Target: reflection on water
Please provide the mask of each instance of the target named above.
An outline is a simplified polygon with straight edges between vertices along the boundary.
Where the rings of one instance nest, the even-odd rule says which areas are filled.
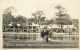
[[[52,48],[67,48],[78,47],[79,45],[78,46],[79,40],[78,42],[79,38],[78,40],[78,35],[66,35],[62,33],[55,35],[54,35],[50,37],[49,38],[49,42],[47,42],[43,40],[41,40],[40,33],[23,33],[9,32],[4,32],[3,35],[3,47],[6,48],[11,48],[9,47],[14,48],[21,48],[19,47],[24,48],[37,48],[35,47],[40,48],[46,47],[47,49],[47,47]],[[56,34],[56,33],[55,32],[55,34]],[[62,35],[62,36],[61,37],[61,35]],[[56,36],[56,37],[55,38],[55,36]]]

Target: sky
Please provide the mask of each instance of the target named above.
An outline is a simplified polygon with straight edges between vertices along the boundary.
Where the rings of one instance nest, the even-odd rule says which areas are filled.
[[[79,18],[80,14],[79,15],[80,11],[80,8],[79,3],[80,5],[80,0],[0,0],[0,15],[2,15],[2,14],[6,8],[11,7],[11,6],[15,8],[14,13],[15,16],[20,15],[22,15],[28,18],[29,17],[31,17],[31,14],[39,10],[43,10],[45,14],[46,17],[50,19],[50,18],[54,18],[55,16],[56,9],[54,8],[56,5],[60,5],[64,7],[64,9],[65,7],[68,13],[71,17],[72,18]]]

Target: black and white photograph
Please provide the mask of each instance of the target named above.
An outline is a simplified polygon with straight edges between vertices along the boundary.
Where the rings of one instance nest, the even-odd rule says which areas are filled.
[[[23,48],[79,48],[79,18],[80,14],[79,9],[80,9],[79,4],[79,0],[0,0],[0,8],[1,6],[0,11],[2,13],[0,13],[2,17],[2,42],[3,40],[2,47],[5,48],[20,48],[18,49]]]

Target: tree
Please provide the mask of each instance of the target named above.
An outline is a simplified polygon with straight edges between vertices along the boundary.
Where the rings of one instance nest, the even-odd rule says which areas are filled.
[[[48,20],[46,20],[46,23],[47,25],[55,23],[54,22],[54,20],[52,19]]]
[[[45,18],[47,17],[41,17],[40,19],[40,23],[41,25],[45,25],[46,21]]]
[[[16,24],[25,25],[27,20],[26,17],[19,15],[15,18],[16,20]]]
[[[14,16],[12,14],[12,10],[15,8],[11,7],[8,7],[10,8],[6,8],[3,13],[3,25],[7,25],[6,26],[12,22],[15,21]]]
[[[34,23],[37,24],[41,24],[43,23],[40,23],[45,21],[45,17],[43,17],[44,13],[44,12],[40,10],[36,12],[31,14],[33,15],[31,16],[34,16]]]
[[[58,11],[57,13],[56,11],[56,15],[57,17],[55,22],[57,23],[55,24],[59,24],[61,28],[62,31],[63,29],[63,25],[71,25],[72,24],[72,20],[69,15],[70,14],[67,14],[66,10],[64,10],[66,9],[61,6],[59,5],[55,7]]]
[[[7,26],[9,30],[12,30],[10,28],[12,27],[15,20],[14,16],[12,14],[13,12],[11,11],[14,11],[14,7],[9,7],[5,9],[2,16],[3,16],[3,31],[7,31],[4,29],[7,29]],[[10,27],[8,27],[8,26],[9,26]]]

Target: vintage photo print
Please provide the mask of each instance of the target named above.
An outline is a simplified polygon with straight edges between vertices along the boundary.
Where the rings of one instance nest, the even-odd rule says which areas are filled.
[[[2,44],[2,48],[12,48],[10,49],[16,48],[14,49],[19,48],[19,49],[22,48],[79,48],[79,21],[80,17],[79,19],[80,13],[79,15],[80,11],[79,13],[80,8],[79,6],[80,0],[0,0],[0,13],[2,21],[2,29],[1,27],[2,33],[2,38],[1,36]]]

